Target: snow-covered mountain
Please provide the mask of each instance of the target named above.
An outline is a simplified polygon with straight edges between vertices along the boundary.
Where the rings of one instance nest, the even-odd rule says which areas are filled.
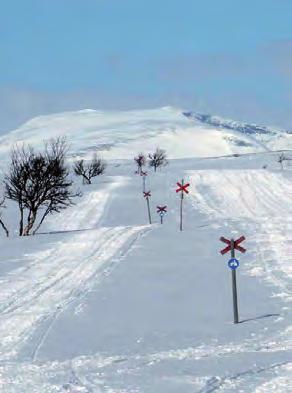
[[[0,231],[0,392],[7,393],[240,393],[292,393],[291,374],[292,332],[291,328],[292,274],[292,174],[286,161],[284,170],[280,170],[276,149],[292,147],[289,133],[224,121],[192,114],[184,115],[182,110],[167,107],[151,110],[121,112],[81,111],[44,116],[31,120],[18,129],[0,138],[0,169],[5,172],[9,159],[9,152],[14,143],[30,143],[38,147],[45,138],[66,136],[70,144],[69,160],[89,156],[96,150],[109,161],[106,174],[94,179],[94,184],[83,187],[79,178],[75,179],[83,193],[74,206],[48,218],[38,235],[19,239],[14,224],[17,220],[17,206],[8,203],[3,215],[12,235],[7,240]],[[218,240],[221,236],[237,238],[242,235],[246,237],[247,254],[236,254],[240,261],[237,276],[240,324],[233,324],[230,270],[227,264],[229,258],[218,253],[224,245]],[[133,158],[139,151],[151,152],[157,146],[166,149],[170,159],[169,165],[154,173],[149,167],[146,186],[151,192],[150,204],[153,224],[148,224],[147,205],[142,193],[142,178],[136,174]],[[183,178],[190,183],[190,193],[184,197],[184,231],[179,231],[180,196],[176,192],[176,183]],[[167,213],[162,226],[156,211],[156,205],[167,205]]]
[[[70,143],[72,156],[87,156],[92,150],[101,152],[105,158],[116,159],[132,158],[133,153],[141,151],[151,151],[157,146],[166,149],[170,158],[203,157],[267,151],[271,150],[288,149],[292,147],[292,135],[286,133],[252,125],[223,121],[216,117],[199,115],[169,107],[165,107],[152,110],[118,112],[87,110],[42,116],[31,120],[18,129],[0,138],[0,155],[7,155],[13,143],[23,143],[40,144],[43,140],[55,136],[66,135]]]

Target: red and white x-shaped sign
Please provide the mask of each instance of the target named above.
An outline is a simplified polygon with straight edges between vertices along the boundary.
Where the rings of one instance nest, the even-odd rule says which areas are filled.
[[[146,172],[142,171],[141,171],[140,174],[142,176],[146,176],[149,174],[145,171]]]
[[[247,250],[239,245],[239,244],[245,240],[245,238],[246,237],[242,236],[236,240],[234,240],[233,245],[234,249],[235,249],[243,253],[247,252],[245,251]],[[220,241],[227,244],[227,247],[220,251],[222,255],[223,255],[228,252],[231,251],[232,244],[231,240],[227,239],[221,236]]]
[[[166,213],[167,211],[167,206],[157,206],[157,213]]]
[[[178,182],[177,183],[178,188],[176,189],[176,193],[180,192],[184,192],[188,194],[190,192],[186,189],[190,186],[190,183],[182,184]]]
[[[143,192],[145,198],[151,197],[151,191],[147,191],[149,192]]]

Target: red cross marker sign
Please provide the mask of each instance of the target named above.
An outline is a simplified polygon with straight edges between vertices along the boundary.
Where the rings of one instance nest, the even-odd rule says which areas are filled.
[[[143,176],[147,176],[148,175],[147,171],[143,172],[145,171],[141,171],[140,175]]]
[[[246,251],[246,249],[239,245],[239,244],[245,240],[245,238],[246,237],[242,236],[233,242],[234,249],[235,249],[243,253],[247,252]],[[226,247],[220,251],[222,255],[232,250],[231,249],[232,245],[231,244],[231,240],[227,239],[223,237],[221,237],[220,240],[221,241],[226,244],[227,244],[227,247]]]
[[[149,192],[143,192],[145,198],[151,197],[151,191],[147,191]]]
[[[157,213],[166,213],[167,211],[167,206],[157,206]]]
[[[186,189],[190,186],[190,183],[182,184],[178,182],[177,183],[178,188],[176,189],[176,193],[180,192],[184,192],[188,194],[190,192]]]

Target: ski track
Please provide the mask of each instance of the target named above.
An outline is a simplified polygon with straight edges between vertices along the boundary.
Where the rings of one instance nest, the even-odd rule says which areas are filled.
[[[291,362],[282,362],[273,364],[267,367],[251,368],[236,374],[224,377],[212,377],[208,379],[204,387],[197,393],[210,393],[215,392],[219,390],[223,390],[223,388],[225,392],[249,392],[251,391],[247,384],[246,378],[257,376],[263,373],[275,370],[287,365],[291,365]],[[245,386],[240,386],[242,384]]]
[[[103,187],[96,190],[92,189],[96,185],[92,184],[89,186],[83,186],[91,191],[86,193],[78,200],[77,204],[70,207],[63,211],[61,215],[49,217],[46,224],[52,231],[56,231],[65,232],[71,232],[81,230],[94,228],[101,223],[102,217],[105,215],[110,204],[109,202],[112,197],[113,192],[118,188],[123,186],[128,183],[129,179],[123,176],[111,176],[100,183]]]
[[[142,368],[152,368],[163,362],[188,361],[197,361],[204,358],[230,358],[247,353],[258,353],[290,351],[292,349],[289,330],[276,334],[265,341],[259,336],[237,344],[229,343],[225,345],[204,345],[192,348],[177,349],[148,354],[128,356],[103,356],[99,354],[88,357],[80,357],[62,363],[56,362],[38,364],[36,360],[38,352],[56,319],[68,303],[81,296],[98,280],[101,268],[117,253],[121,258],[131,247],[136,238],[147,231],[148,227],[117,227],[113,228],[102,228],[74,235],[66,242],[58,242],[53,249],[30,255],[33,261],[22,273],[21,277],[11,273],[1,281],[0,294],[1,305],[0,314],[0,332],[3,338],[1,352],[7,352],[9,357],[2,355],[0,366],[0,385],[5,386],[5,393],[18,393],[16,383],[25,383],[22,391],[29,392],[29,375],[33,375],[35,384],[40,392],[85,393],[129,393],[144,392],[139,387],[126,389],[111,387],[111,379],[123,374],[137,374]],[[206,170],[188,172],[192,186],[191,193],[193,207],[199,210],[212,221],[225,221],[229,224],[236,222],[240,226],[254,232],[254,240],[248,239],[250,252],[257,259],[246,264],[247,274],[258,274],[275,285],[288,300],[291,293],[291,269],[279,266],[283,257],[291,262],[291,254],[285,248],[285,241],[292,241],[292,223],[287,217],[292,211],[290,200],[292,193],[292,183],[280,174],[265,171],[241,170]],[[217,375],[193,378],[201,387],[196,393],[228,392],[266,393],[276,389],[289,380],[285,377],[286,369],[291,370],[291,362],[274,361],[265,367],[251,367],[234,374]],[[48,324],[35,347],[32,356],[34,363],[13,363],[20,347],[20,343],[25,342],[38,323],[44,319],[49,319]],[[246,382],[254,376],[253,384],[258,384],[251,391]],[[260,377],[269,372],[269,381],[263,381]],[[25,379],[17,376],[26,375]],[[70,256],[74,249],[74,257]]]
[[[261,352],[280,352],[287,349],[281,342],[275,343],[265,342],[258,344],[256,338],[242,344],[234,344],[206,346],[202,345],[198,347],[166,351],[157,353],[125,357],[120,355],[105,357],[101,355],[74,358],[70,361],[45,363],[40,365],[36,363],[33,365],[25,363],[8,363],[0,366],[0,385],[6,382],[6,386],[19,375],[29,375],[33,369],[34,381],[39,388],[51,392],[65,392],[76,393],[80,391],[85,393],[110,392],[144,392],[140,389],[134,390],[130,388],[126,390],[110,388],[111,379],[115,379],[118,375],[129,374],[137,374],[144,368],[152,369],[162,362],[189,361],[191,360],[195,362],[205,358],[213,357],[222,359],[246,353]],[[196,382],[200,381],[202,388],[195,392],[202,393],[209,393],[224,389],[236,389],[239,385],[243,385],[241,392],[251,392],[250,388],[246,391],[246,380],[254,375],[258,375],[268,371],[272,371],[292,364],[291,362],[277,362],[265,367],[253,367],[232,375],[205,377],[197,377]],[[46,380],[53,380],[60,381],[55,385],[46,384]],[[12,385],[8,393],[17,392]],[[11,376],[11,369],[14,369],[15,376]],[[30,383],[29,378],[25,378],[26,383]],[[238,390],[230,390],[234,392]]]
[[[22,276],[9,275],[2,282],[0,293],[2,307],[0,316],[1,352],[1,359],[8,359],[17,355],[19,348],[32,333],[39,322],[50,317],[61,310],[71,301],[82,294],[86,287],[96,284],[96,276],[103,266],[126,247],[128,242],[139,233],[145,231],[147,227],[116,227],[114,228],[103,228],[72,236],[68,241],[58,242],[50,253],[46,252],[41,256],[36,254],[37,263],[33,263],[31,267],[25,271]]]

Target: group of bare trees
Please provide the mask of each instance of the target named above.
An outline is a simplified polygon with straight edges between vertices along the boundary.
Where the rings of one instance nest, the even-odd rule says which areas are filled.
[[[7,173],[4,178],[4,195],[0,202],[0,224],[8,237],[9,232],[2,219],[1,210],[5,207],[4,203],[6,199],[17,203],[19,214],[19,236],[25,236],[35,234],[49,214],[57,213],[73,204],[75,198],[81,195],[81,191],[74,191],[73,187],[73,181],[70,175],[70,171],[65,161],[68,148],[65,138],[58,138],[45,143],[44,148],[42,152],[36,152],[31,145],[16,147],[12,149],[10,166]],[[93,159],[86,163],[82,160],[77,161],[74,166],[74,170],[75,174],[83,177],[83,181],[90,185],[92,177],[102,174],[105,169],[105,163],[95,155]]]
[[[10,166],[4,178],[4,189],[3,198],[0,197],[0,225],[5,232],[6,236],[9,236],[9,231],[2,218],[2,211],[5,207],[5,200],[16,202],[19,214],[19,225],[18,232],[20,236],[28,236],[37,232],[47,216],[54,213],[58,213],[74,203],[75,198],[81,195],[80,191],[73,190],[73,181],[70,175],[70,171],[66,163],[66,157],[68,149],[66,139],[58,138],[45,143],[44,148],[42,152],[36,152],[31,145],[12,148]],[[103,174],[106,168],[106,163],[94,153],[92,160],[86,161],[82,158],[74,163],[73,170],[76,176],[82,176],[83,184],[92,184],[92,178]],[[155,173],[158,168],[167,164],[166,152],[158,147],[153,153],[148,154],[147,158],[142,152],[135,159],[139,174],[147,164],[154,169]]]
[[[164,166],[168,164],[167,158],[166,151],[158,147],[153,153],[149,153],[147,158],[143,153],[139,153],[134,159],[135,162],[137,166],[137,173],[141,174],[142,170],[143,172],[143,167],[146,166],[147,162],[148,162],[149,167],[153,167],[155,172],[157,171],[157,168]]]

